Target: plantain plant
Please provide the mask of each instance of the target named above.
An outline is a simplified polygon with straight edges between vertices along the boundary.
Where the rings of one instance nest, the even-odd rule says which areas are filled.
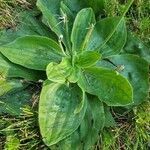
[[[1,32],[0,49],[0,71],[1,75],[0,82],[0,95],[3,97],[11,93],[17,93],[29,86],[40,81],[44,81],[40,95],[38,114],[40,133],[45,144],[52,149],[73,150],[91,149],[98,139],[99,135],[103,128],[115,125],[115,121],[110,111],[110,108],[120,108],[130,109],[145,100],[148,94],[148,69],[150,53],[149,50],[143,47],[143,43],[137,42],[127,30],[125,22],[125,15],[134,0],[129,1],[122,16],[110,17],[99,17],[104,8],[104,0],[96,0],[92,1],[88,0],[54,0],[37,0],[37,6],[43,15],[41,19],[39,13],[35,18],[28,13],[23,17],[24,24],[21,23],[16,32],[9,30]]]

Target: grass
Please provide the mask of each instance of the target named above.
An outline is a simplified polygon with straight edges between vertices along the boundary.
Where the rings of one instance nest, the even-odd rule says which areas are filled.
[[[147,43],[150,44],[150,14],[149,16],[150,8],[150,1],[148,0],[135,0],[126,17],[127,17],[128,23],[127,21],[130,30],[132,31],[143,40]],[[125,5],[124,5],[127,0],[106,0],[106,10],[105,10],[107,15],[110,16],[115,16],[122,13],[123,8],[124,10]]]
[[[0,131],[1,135],[3,135],[2,137],[1,146],[0,148],[2,149],[15,150],[19,149],[23,150],[27,150],[37,149],[41,148],[41,149],[45,147],[45,148],[47,147],[43,144],[42,139],[39,134],[37,119],[37,112],[30,109],[32,108],[30,107],[23,109],[23,113],[21,116],[13,118],[12,116],[6,116],[6,115],[1,117],[0,121],[4,128]],[[5,139],[5,143],[4,141]]]
[[[98,144],[99,149],[106,150],[148,150],[150,146],[150,106],[150,101],[146,101],[148,102],[145,102],[141,105],[133,110],[133,114],[131,114],[131,112],[128,114],[127,115],[116,118],[117,122],[118,122],[118,126],[114,128],[109,128],[105,129],[103,134],[101,135],[99,145]]]
[[[118,121],[118,125],[116,128],[112,128],[106,129],[102,136],[100,138],[100,143],[98,146],[99,149],[106,150],[148,150],[150,147],[150,97],[148,97],[148,100],[137,107],[133,109],[133,116],[128,116],[129,114],[126,116],[122,116],[118,118],[116,118]],[[150,8],[150,1],[146,0],[135,0],[132,6],[126,15],[128,28],[142,40],[148,45],[150,46],[150,14],[149,16]],[[106,0],[106,14],[109,16],[115,16],[122,13],[123,8],[126,1],[124,0]]]
[[[26,9],[31,9],[33,5],[34,3],[35,5],[35,0],[0,0],[0,29],[7,28],[14,28],[17,24],[18,13]]]
[[[139,106],[133,109],[133,111],[123,116],[117,116],[117,114],[114,114],[118,123],[118,126],[114,128],[106,128],[103,133],[100,137],[95,149],[106,150],[148,150],[150,146],[150,101],[146,101]],[[43,143],[39,133],[38,125],[37,120],[37,112],[36,108],[38,100],[38,96],[34,95],[33,100],[34,110],[32,106],[23,109],[23,114],[18,117],[14,117],[6,115],[0,116],[0,149],[16,150],[19,149],[24,150],[31,149],[40,149],[44,150],[48,149]],[[147,44],[150,45],[150,18],[149,14],[150,10],[150,1],[146,0],[135,0],[134,3],[127,14],[127,23],[130,30],[132,31],[141,39]],[[18,13],[26,9],[32,9],[36,1],[30,0],[0,0],[0,29],[7,28],[13,28],[17,25],[17,21]],[[106,0],[106,8],[105,13],[109,16],[115,16],[121,14],[125,4],[126,0]]]

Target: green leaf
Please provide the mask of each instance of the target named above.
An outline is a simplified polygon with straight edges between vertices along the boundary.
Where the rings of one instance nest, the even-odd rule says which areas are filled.
[[[17,27],[17,32],[18,36],[33,35],[45,36],[50,38],[54,38],[55,40],[54,36],[55,37],[54,35],[46,25],[44,25],[39,17],[39,12],[37,11],[38,12],[31,11],[27,10],[29,11],[25,11],[21,13],[20,12],[19,18],[19,22],[20,22],[18,26]]]
[[[146,59],[149,64],[150,62],[150,50],[147,45],[144,45],[144,43],[134,35],[130,32],[128,32],[127,41],[125,46],[123,50],[124,50],[125,53],[134,54],[139,56],[145,59],[145,61]]]
[[[4,148],[6,150],[18,150],[20,146],[20,142],[18,136],[17,138],[15,132],[11,131],[12,132],[8,132],[6,136],[6,140]]]
[[[64,17],[64,21],[63,19],[64,25],[64,31],[65,29],[64,35],[66,38],[66,43],[68,52],[71,54],[71,41],[70,36],[71,38],[71,33],[73,25],[74,19],[74,13],[70,10],[68,6],[66,5],[65,4],[62,0],[61,2],[60,11],[61,12],[61,16]]]
[[[102,139],[101,140],[103,141],[103,145],[105,148],[105,150],[112,149],[110,148],[116,144],[116,137],[114,136],[116,136],[114,132],[109,129],[104,129],[102,133],[102,138],[101,136]]]
[[[68,8],[69,6],[69,8],[73,13],[75,17],[77,13],[83,8],[88,7],[87,4],[86,2],[85,4],[85,0],[80,1],[82,0],[72,0],[74,1],[68,0],[63,0],[65,4],[65,6],[66,4]]]
[[[11,42],[17,38],[17,33],[13,31],[15,30],[10,29],[6,30],[5,28],[5,30],[1,30],[0,33],[0,46],[8,43]]]
[[[11,91],[11,93],[16,91],[16,90],[24,88],[24,86],[21,81],[16,79],[10,80],[0,79],[0,96],[2,96],[8,93],[9,92],[10,93]]]
[[[78,78],[79,71],[77,67],[73,67],[71,64],[71,59],[69,58],[63,58],[61,63],[60,64],[54,63],[53,62],[48,65],[46,69],[47,76],[49,80],[54,82],[61,83],[65,83],[67,80],[74,83],[77,82]]]
[[[69,35],[66,36],[67,33],[68,34],[68,32],[66,28],[67,25],[68,27],[67,18],[68,20],[67,15],[68,14],[62,14],[60,10],[61,2],[61,0],[54,0],[56,1],[50,0],[38,0],[36,4],[37,4],[37,6],[42,12],[44,19],[43,19],[46,24],[50,27],[52,31],[56,33],[56,34],[63,42],[67,48],[68,49],[70,48],[70,44],[69,46],[68,43],[70,39],[68,36]]]
[[[66,4],[68,8],[69,6],[69,8],[73,13],[75,17],[76,15],[80,10],[84,8],[91,7],[94,11],[94,13],[98,16],[101,11],[102,13],[104,6],[104,0],[81,0],[83,1],[79,0],[63,0],[65,4],[65,6]]]
[[[78,81],[78,84],[82,89],[90,94],[98,96],[100,100],[104,102],[109,106],[123,106],[132,103],[133,95],[132,87],[126,78],[125,78],[117,73],[117,72],[109,70],[109,69],[94,67],[95,68],[90,68],[84,69],[84,70]]]
[[[22,112],[22,108],[29,106],[32,98],[32,94],[30,90],[29,92],[29,89],[22,89],[22,87],[18,87],[18,89],[12,92],[7,93],[9,94],[4,95],[1,97],[0,98],[0,114],[6,113],[10,115],[16,116],[20,116]],[[19,85],[19,80],[16,84],[18,83]]]
[[[62,33],[62,29],[61,25],[63,24],[59,24],[60,20],[59,19],[60,16],[59,15],[60,1],[62,0],[55,0],[55,2],[52,0],[37,0],[36,6],[37,4],[37,6],[41,11],[44,17],[47,21],[47,22],[53,32],[54,31],[59,37]]]
[[[107,61],[103,61],[98,63],[98,66],[101,66],[110,68],[116,70],[118,70],[120,74],[127,78],[131,84],[133,88],[133,101],[134,101],[133,105],[137,105],[141,103],[144,99],[145,100],[148,95],[149,84],[148,77],[149,79],[148,71],[149,73],[149,68],[148,64],[144,59],[140,58],[137,56],[130,54],[126,54],[122,55],[116,55],[109,57],[108,56],[108,61],[109,60],[117,66],[115,66],[113,65]],[[120,70],[120,68],[122,65],[124,69],[122,70]]]
[[[78,80],[80,75],[80,71],[82,71],[77,67],[75,66],[71,68],[70,73],[70,74],[67,78],[68,81],[72,83],[76,83]]]
[[[120,53],[121,50],[125,44],[126,40],[127,33],[125,24],[125,20],[124,18],[116,17],[110,17],[112,18],[108,18],[100,20],[95,26],[94,30],[89,43],[86,49],[86,50],[90,51],[95,50],[99,51],[102,55],[104,57]]]
[[[95,22],[95,18],[93,10],[90,8],[85,8],[78,12],[77,16],[76,17],[74,22],[72,31],[71,35],[72,47],[72,51],[75,52],[80,52],[84,50],[88,42],[94,28]]]
[[[26,80],[35,81],[36,81],[42,78],[43,77],[43,73],[42,75],[41,72],[36,71],[29,69],[23,67],[18,65],[14,64],[11,62],[0,53],[0,75],[2,78],[17,77],[25,78]]]
[[[13,42],[6,45],[0,47],[0,52],[5,56],[11,61],[14,63],[21,65],[27,68],[38,70],[45,70],[47,65],[51,62],[58,62],[60,61],[62,56],[63,56],[61,53],[61,49],[57,43],[56,43],[52,40],[48,38],[40,36],[26,36],[17,39]]]
[[[88,103],[86,113],[82,122],[78,129],[70,135],[70,136],[56,144],[57,148],[56,147],[52,147],[52,150],[54,149],[55,150],[86,150],[91,149],[93,148],[95,143],[97,142],[99,135],[100,130],[104,127],[105,120],[104,109],[103,105],[99,100],[99,99],[95,97],[92,97],[88,99]]]
[[[98,14],[103,11],[104,11],[104,8],[105,0],[85,0],[86,2],[87,4],[88,2],[88,6],[92,8],[94,11],[96,15],[98,12]]]
[[[70,9],[64,2],[65,1],[61,1],[61,2],[60,6],[61,5],[60,9],[62,9],[60,10],[64,12],[63,13],[67,15],[67,17],[69,24],[68,22],[69,26],[72,26],[73,25],[74,15],[72,11]]]
[[[56,37],[50,31],[47,26],[46,26],[41,22],[39,18],[38,19],[36,18],[38,14],[34,14],[33,11],[28,11],[30,10],[23,12],[19,14],[18,19],[19,23],[18,21],[18,26],[14,29],[9,29],[1,30],[0,33],[0,45],[3,45],[11,42],[15,40],[16,38],[25,36],[26,35],[37,35],[46,36],[52,38]]]
[[[47,78],[51,81],[59,83],[65,83],[66,79],[67,75],[68,77],[69,72],[67,72],[69,68],[65,68],[64,70],[63,64],[60,64],[54,63],[53,62],[49,64],[46,69]]]
[[[85,114],[86,108],[86,99],[85,102],[84,106],[82,109],[79,113],[75,113],[75,111],[78,106],[84,97],[82,92],[80,88],[71,83],[69,86],[64,85],[66,84],[53,83],[49,81],[46,81],[44,85],[40,96],[39,111],[39,119],[40,131],[43,138],[43,140],[47,146],[50,146],[57,143],[73,133],[79,126]]]
[[[108,127],[115,127],[116,125],[116,123],[110,111],[110,107],[106,106],[104,107],[105,113],[105,125],[103,126]]]
[[[82,91],[83,93],[83,97],[80,103],[76,108],[74,112],[76,114],[80,112],[84,107],[85,103],[86,95],[84,91]]]
[[[75,65],[76,65],[82,68],[86,68],[96,64],[97,61],[100,60],[101,55],[97,52],[89,51],[85,51],[81,53],[78,55],[76,55],[75,60]]]
[[[99,137],[99,133],[103,128],[105,123],[105,119],[104,108],[102,102],[101,103],[97,97],[89,96],[88,100],[88,104],[89,104],[87,109],[87,113],[84,118],[83,122],[81,123],[79,132],[80,136],[80,142],[82,143],[83,147],[84,150],[90,149],[94,147],[94,145],[97,141]],[[83,140],[83,144],[82,142]]]
[[[67,58],[63,58],[61,63],[60,64],[54,63],[53,62],[48,65],[46,69],[47,76],[50,81],[61,83],[65,83],[65,82],[67,78],[70,74],[71,67],[70,60]]]

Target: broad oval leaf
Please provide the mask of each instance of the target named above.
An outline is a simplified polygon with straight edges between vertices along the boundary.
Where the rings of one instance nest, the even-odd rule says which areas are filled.
[[[41,73],[41,72],[36,71],[29,69],[23,67],[18,65],[11,62],[0,53],[0,76],[3,78],[15,77],[19,77],[23,78],[27,80],[36,81],[44,77],[43,76]]]
[[[141,103],[144,99],[145,100],[148,95],[149,83],[148,79],[149,77],[148,73],[149,71],[149,67],[147,62],[143,59],[135,55],[129,54],[125,54],[123,55],[115,55],[107,58],[111,62],[105,61],[101,61],[96,65],[110,68],[116,70],[118,70],[118,72],[129,80],[133,88],[133,101],[134,101],[133,105],[137,105]],[[109,63],[112,62],[113,64]],[[122,67],[120,66],[123,66],[123,69]],[[120,69],[122,68],[122,70]],[[114,66],[115,65],[117,66]]]
[[[0,114],[6,113],[14,116],[20,116],[23,111],[22,109],[30,105],[30,104],[32,97],[33,93],[30,90],[32,89],[25,89],[23,88],[22,90],[22,87],[18,87],[17,90],[17,91],[9,93],[9,92],[5,95],[1,97],[0,98]]]
[[[15,90],[21,89],[27,86],[23,85],[21,81],[16,79],[10,80],[0,79],[0,96],[2,96],[8,93],[9,91],[9,93],[12,92],[10,93],[17,91]]]
[[[79,70],[75,65],[74,68],[71,64],[71,59],[66,57],[67,58],[63,58],[61,63],[60,64],[54,63],[53,62],[48,65],[46,69],[46,73],[49,80],[54,82],[61,83],[66,83],[64,82],[68,81],[72,83],[76,83],[78,79],[79,74]]]
[[[94,51],[95,52],[91,51],[85,51],[81,53],[77,55],[76,54],[75,61],[75,65],[76,65],[82,68],[85,68],[95,65],[98,60],[100,60],[101,56],[99,53]]]
[[[35,12],[33,11],[28,11],[30,10],[19,13],[18,22],[19,20],[18,26],[13,29],[5,29],[1,31],[0,32],[0,45],[3,45],[9,43],[13,41],[19,37],[22,37],[28,35],[35,35],[46,36],[52,38],[56,37],[54,35],[54,33],[53,35],[51,31],[50,33],[50,29],[41,22],[39,18],[37,20],[37,16],[40,14],[35,14]]]
[[[91,7],[94,11],[94,13],[98,16],[100,11],[101,12],[102,12],[104,8],[105,0],[81,0],[83,1],[79,0],[64,0],[62,1],[66,4],[64,5],[67,5],[74,15],[75,17],[76,15],[80,10],[84,8]]]
[[[82,9],[89,6],[87,4],[85,1],[85,0],[80,1],[82,0],[63,0],[64,4],[73,12],[74,16],[75,19],[76,14]]]
[[[82,92],[80,88],[73,84],[72,86],[72,84],[68,86],[64,84],[55,83],[49,82],[51,81],[46,81],[44,85],[40,96],[39,111],[39,119],[40,131],[43,138],[43,140],[47,146],[50,146],[57,143],[73,133],[79,126],[85,114],[86,108],[86,99],[84,105],[82,109],[79,113],[75,113],[76,109],[80,103],[84,97]]]
[[[95,18],[93,10],[90,8],[85,8],[78,12],[78,13],[76,17],[74,22],[72,31],[71,35],[72,47],[72,51],[75,52],[80,52],[84,50],[86,46],[90,39],[90,37],[94,28],[95,22]]]
[[[71,11],[67,5],[64,5],[66,4],[62,1],[61,0],[60,13],[61,11],[61,16],[64,17],[63,24],[64,22],[64,28],[65,32],[64,30],[64,35],[66,39],[66,49],[67,47],[66,52],[68,49],[68,51],[71,55],[71,40],[70,38],[73,25],[74,19],[74,15],[72,11]]]
[[[50,27],[52,31],[56,33],[56,34],[59,38],[62,37],[61,39],[65,45],[69,50],[70,46],[69,44],[68,46],[70,39],[68,36],[68,34],[69,34],[67,30],[68,28],[68,17],[67,15],[69,14],[61,14],[61,9],[60,11],[61,4],[61,0],[38,0],[36,4],[37,4],[38,8],[42,11],[44,23]],[[63,10],[64,12],[64,9]]]
[[[109,70],[109,69],[94,67],[95,68],[90,68],[84,69],[82,75],[81,74],[79,81],[78,79],[78,84],[82,89],[91,94],[94,95],[98,96],[100,100],[106,103],[107,105],[112,106],[121,106],[128,105],[133,102],[133,90],[131,85],[126,78],[125,78],[118,73],[114,71]]]
[[[95,26],[94,30],[89,43],[86,49],[87,50],[95,50],[99,51],[102,55],[102,57],[104,57],[120,53],[121,50],[125,44],[126,40],[127,33],[126,29],[125,22],[124,18],[120,17],[113,17],[109,18],[103,19],[97,22]]]
[[[134,54],[139,56],[145,59],[150,65],[150,50],[147,45],[145,45],[139,38],[134,35],[133,34],[133,33],[128,32],[127,41],[125,47],[123,49],[124,52],[130,54]]]
[[[63,67],[62,69],[61,66],[59,64],[55,63],[51,62],[53,63],[48,64],[47,68],[46,69],[47,78],[51,81],[54,82],[61,83],[65,83],[66,79],[66,75],[68,75],[68,72],[65,71]]]
[[[110,107],[106,106],[104,107],[105,117],[105,125],[103,126],[108,127],[115,127],[116,125],[115,119],[113,117],[110,111]]]
[[[47,76],[50,81],[61,83],[65,83],[66,80],[69,75],[70,75],[71,69],[72,68],[70,63],[70,59],[68,58],[63,58],[60,64],[54,63],[53,62],[48,65],[46,69]]]
[[[99,13],[103,11],[104,11],[105,0],[85,0],[85,1],[88,5],[90,7],[94,10],[95,14]]]
[[[79,127],[79,128],[68,137],[58,143],[53,147],[49,147],[53,150],[88,150],[94,148],[94,144],[97,142],[99,135],[100,130],[104,127],[105,121],[105,117],[103,104],[99,100],[97,97],[90,97],[92,98],[88,98],[88,103],[86,112],[84,118]]]
[[[99,132],[103,129],[105,122],[105,116],[103,104],[97,97],[89,96],[88,99],[88,105],[86,114],[83,121],[82,122],[80,126],[79,132],[80,138],[80,144],[82,144],[82,149],[84,149],[85,150],[94,148],[95,145],[94,145],[97,141],[99,137]]]
[[[59,20],[59,12],[60,4],[61,0],[54,0],[56,1],[50,0],[37,0],[36,6],[37,4],[37,6],[41,11],[43,15],[47,22],[47,23],[53,32],[54,31],[59,37],[62,33],[62,28],[61,24],[58,23],[62,20]]]
[[[50,39],[45,37],[39,36],[26,36],[17,39],[13,42],[6,45],[0,47],[0,52],[5,56],[11,61],[14,63],[21,65],[27,68],[38,70],[45,70],[47,65],[51,62],[57,62],[61,61],[63,54],[61,54],[61,49],[57,43]]]

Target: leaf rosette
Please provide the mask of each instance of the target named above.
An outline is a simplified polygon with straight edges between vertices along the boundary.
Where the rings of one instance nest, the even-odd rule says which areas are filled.
[[[99,133],[103,128],[116,125],[115,121],[109,108],[118,107],[124,107],[128,109],[139,104],[146,99],[148,92],[148,57],[149,53],[142,50],[136,53],[132,50],[136,40],[131,45],[127,40],[128,36],[124,16],[133,1],[126,6],[125,12],[122,16],[99,19],[98,14],[104,10],[104,0],[98,0],[93,1],[85,0],[81,1],[77,0],[70,1],[66,0],[56,0],[55,2],[51,0],[37,0],[37,6],[43,14],[42,21],[31,17],[35,24],[31,28],[27,23],[23,27],[19,26],[18,31],[11,33],[15,40],[9,39],[9,33],[1,35],[0,45],[0,73],[5,79],[0,79],[0,85],[3,89],[0,96],[2,96],[17,89],[26,88],[19,82],[20,78],[24,80],[30,81],[34,84],[40,80],[45,80],[42,87],[39,104],[39,122],[40,132],[46,145],[52,149],[70,149],[74,150],[78,149],[85,150],[92,148],[98,138]]]

